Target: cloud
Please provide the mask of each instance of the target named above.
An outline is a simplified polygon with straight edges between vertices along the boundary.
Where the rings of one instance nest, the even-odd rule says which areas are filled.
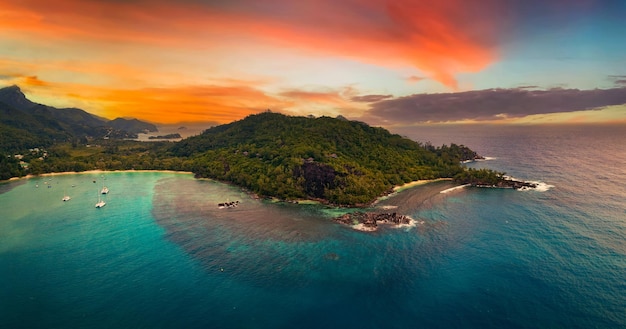
[[[304,0],[296,1],[268,0],[264,1],[242,0],[205,2],[190,0],[176,2],[139,0],[129,1],[63,0],[53,2],[41,0],[6,0],[4,4],[0,29],[15,34],[25,34],[42,43],[58,40],[75,43],[107,45],[120,44],[166,47],[185,47],[189,49],[210,48],[214,45],[233,45],[241,43],[263,45],[304,53],[308,56],[337,56],[388,67],[414,66],[432,78],[452,88],[457,88],[456,74],[481,70],[498,58],[497,46],[505,9],[499,0],[471,2],[464,0],[444,0],[433,2],[417,0]]]
[[[340,114],[344,114],[349,116],[360,115],[366,108],[363,101],[353,101],[360,96],[353,95],[358,91],[351,87],[345,87],[336,90],[332,89],[318,91],[314,91],[295,89],[291,89],[277,94],[287,104],[284,108],[285,111],[295,115],[302,115],[314,112],[320,115],[328,115],[335,116]]]
[[[374,94],[370,95],[365,95],[355,96],[350,99],[351,101],[358,102],[367,102],[365,103],[378,102],[387,99],[391,98],[394,96],[392,95],[383,95]]]
[[[44,81],[40,79],[36,76],[27,76],[22,78],[22,82],[27,86],[31,86],[42,87],[49,86],[49,83]]]
[[[125,89],[110,90],[100,95],[100,99],[105,102],[104,107],[108,117],[126,116],[129,112],[138,118],[159,123],[173,123],[187,121],[199,121],[206,122],[213,121],[223,123],[234,121],[246,116],[269,108],[280,109],[287,105],[285,102],[266,94],[262,91],[248,86],[222,86],[211,85],[207,86],[186,86],[157,88]]]
[[[608,79],[613,81],[613,83],[617,86],[626,86],[626,75],[610,75],[609,74]]]
[[[427,78],[418,76],[415,75],[411,75],[405,80],[410,83],[416,83],[425,79]]]
[[[427,94],[417,94],[373,103],[369,111],[364,117],[368,120],[387,124],[402,123],[436,123],[447,122],[500,120],[525,117],[531,115],[570,112],[593,109],[613,105],[626,104],[626,87],[621,88],[585,90],[556,88],[547,90],[531,90],[523,88],[507,89],[493,89],[453,93]]]

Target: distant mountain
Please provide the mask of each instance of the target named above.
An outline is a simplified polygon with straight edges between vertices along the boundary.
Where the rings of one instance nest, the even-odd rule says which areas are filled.
[[[34,147],[50,145],[54,143],[87,137],[92,138],[135,138],[137,133],[145,130],[156,131],[156,126],[134,119],[118,119],[110,121],[91,114],[81,109],[75,108],[65,108],[61,109],[33,102],[28,99],[17,85],[0,89],[0,135],[2,139],[0,143],[0,151],[11,151]]]
[[[137,119],[116,118],[115,120],[108,121],[108,125],[115,129],[122,130],[133,133],[157,132],[158,130],[154,124],[143,122]]]

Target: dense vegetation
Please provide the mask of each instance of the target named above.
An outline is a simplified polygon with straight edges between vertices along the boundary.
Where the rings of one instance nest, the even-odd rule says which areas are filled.
[[[454,181],[464,184],[470,184],[476,186],[480,185],[495,186],[505,179],[505,173],[495,171],[488,169],[480,169],[468,168],[454,176]]]
[[[431,145],[424,145],[390,133],[382,128],[371,127],[361,122],[325,117],[316,118],[292,117],[269,112],[248,116],[243,120],[212,128],[200,135],[189,138],[173,145],[171,151],[173,155],[189,159],[193,165],[192,170],[197,176],[229,181],[262,195],[288,199],[307,198],[322,199],[337,204],[355,205],[369,202],[394,186],[420,179],[451,178],[464,170],[459,161],[476,158],[476,153],[463,146],[453,145],[436,148]]]
[[[136,138],[138,132],[157,131],[156,127],[152,124],[133,119],[118,118],[113,120],[107,120],[88,113],[81,109],[71,108],[58,109],[53,107],[33,102],[27,99],[18,86],[12,86],[0,89],[0,152],[22,152],[26,149],[48,147],[55,144],[66,142],[86,144],[86,138],[111,138],[115,139],[130,138]]]
[[[269,196],[284,199],[319,199],[333,204],[350,205],[366,204],[395,186],[419,179],[454,178],[460,182],[490,182],[494,179],[501,179],[501,174],[490,171],[465,170],[460,161],[475,159],[479,156],[467,147],[453,144],[436,147],[428,143],[422,144],[366,124],[341,118],[319,117],[294,117],[268,112],[249,116],[242,120],[208,129],[203,134],[185,139],[179,142],[141,142],[124,140],[128,135],[110,126],[103,125],[101,119],[90,115],[80,109],[57,109],[29,102],[16,86],[0,90],[0,179],[52,172],[99,170],[166,170],[191,171],[198,177],[206,177],[234,183],[262,196]],[[129,129],[153,130],[151,126],[136,120],[117,119],[106,123]]]

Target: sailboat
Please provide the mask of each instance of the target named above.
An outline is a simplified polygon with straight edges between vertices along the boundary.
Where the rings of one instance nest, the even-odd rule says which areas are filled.
[[[64,198],[63,196],[62,201],[68,201],[72,198],[68,195],[67,196],[67,192],[66,194],[64,190]]]
[[[99,193],[98,197],[98,201],[95,205],[96,208],[101,208],[105,206],[106,204],[106,203],[103,199],[102,201]]]

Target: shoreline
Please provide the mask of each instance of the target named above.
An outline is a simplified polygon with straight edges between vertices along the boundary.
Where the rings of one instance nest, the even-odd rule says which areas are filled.
[[[414,213],[420,209],[426,209],[440,201],[448,194],[441,192],[460,189],[461,185],[447,178],[442,179],[426,180],[421,180],[412,182],[395,187],[393,192],[379,198],[375,202],[371,204],[371,209],[365,210],[368,215],[364,217],[370,220],[368,224],[361,222],[353,224],[343,223],[338,218],[334,218],[334,221],[358,231],[367,232],[373,232],[377,231],[379,227],[386,227],[391,229],[416,227],[425,224],[424,220],[417,218],[413,218]],[[393,222],[381,220],[377,220],[371,223],[372,219],[381,214],[387,214],[393,216],[395,214],[408,218],[409,222],[397,224]]]
[[[400,192],[407,189],[426,184],[441,181],[450,181],[453,179],[451,178],[438,178],[436,179],[424,180],[420,180],[414,181],[393,187],[393,192]]]
[[[164,173],[189,174],[193,175],[192,172],[185,171],[163,170],[109,170],[92,170],[77,172],[62,172],[46,173],[35,175],[31,174],[21,177],[13,177],[3,182],[10,182],[25,179],[29,179],[38,177],[42,177],[59,176],[66,175],[89,174],[116,173],[130,173],[135,172],[139,173],[143,172]]]
[[[418,180],[406,183],[402,185],[397,185],[392,188],[389,192],[377,198],[368,205],[370,206],[375,206],[382,201],[386,200],[400,192],[417,187],[422,186],[433,183],[445,181],[452,181],[452,178],[438,178],[436,179],[422,180]],[[360,207],[363,208],[365,207]]]

